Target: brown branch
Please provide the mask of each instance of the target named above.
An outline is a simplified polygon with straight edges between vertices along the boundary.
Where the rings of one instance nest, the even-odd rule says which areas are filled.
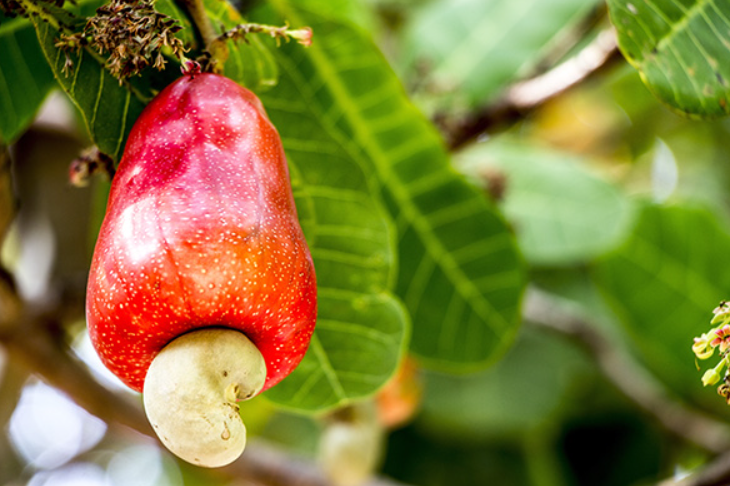
[[[450,150],[455,151],[478,138],[481,134],[508,126],[523,118],[530,112],[579,83],[603,71],[622,59],[617,44],[614,28],[608,28],[598,34],[595,40],[590,43],[574,56],[544,73],[523,81],[518,82],[506,90],[501,97],[481,110],[447,129],[446,137]]]
[[[128,398],[111,392],[98,383],[83,364],[71,356],[69,349],[61,344],[53,329],[58,329],[58,323],[44,316],[33,319],[24,319],[23,325],[16,327],[15,332],[0,334],[0,341],[4,346],[10,359],[18,362],[41,377],[50,385],[66,393],[79,405],[92,414],[110,423],[121,424],[147,435],[154,435],[139,405]]]
[[[7,430],[10,420],[20,398],[22,390],[29,375],[28,370],[8,359],[7,355],[0,350],[0,398],[0,428]],[[11,484],[17,482],[26,466],[12,445],[8,434],[0,434],[0,458],[2,458],[2,467],[0,467],[0,484]]]
[[[721,453],[730,449],[730,426],[700,412],[685,406],[672,398],[658,381],[630,355],[591,324],[562,308],[543,293],[533,290],[529,295],[524,310],[524,317],[533,325],[544,327],[570,337],[592,354],[602,372],[611,383],[629,399],[666,430],[676,436],[714,453]]]
[[[188,12],[202,39],[205,46],[209,46],[215,39],[217,35],[212,23],[206,12],[202,0],[176,0],[177,4],[182,6]]]
[[[730,482],[730,452],[726,452],[718,457],[698,471],[690,476],[679,479],[671,479],[660,482],[657,486],[727,486]]]
[[[33,373],[50,385],[63,392],[84,409],[109,424],[111,430],[116,433],[140,433],[157,439],[143,412],[141,400],[109,390],[96,380],[85,365],[76,358],[67,344],[63,324],[83,316],[83,299],[79,298],[78,291],[60,292],[64,297],[56,307],[40,311],[38,307],[25,303],[19,294],[11,274],[0,265],[0,353],[4,352],[7,362],[5,367],[21,368]],[[211,470],[200,469],[200,474],[209,477],[208,484],[217,481],[277,486],[332,486],[320,467],[311,461],[295,457],[280,450],[252,440],[241,458],[226,468]],[[0,150],[0,220],[7,226],[15,214],[15,200],[12,196],[9,163],[6,151]],[[397,483],[385,479],[373,478],[365,486],[396,486]],[[4,406],[11,406],[10,396],[0,395]],[[4,235],[4,228],[0,226],[0,244]]]
[[[141,408],[141,403],[107,389],[94,379],[84,364],[72,357],[69,349],[60,343],[53,330],[58,324],[46,318],[37,318],[23,321],[23,328],[12,326],[19,331],[0,333],[0,342],[5,348],[10,359],[16,360],[31,369],[50,385],[64,392],[83,408],[112,426],[121,425],[157,439]],[[235,479],[273,486],[295,485],[302,486],[332,486],[318,466],[310,461],[297,458],[264,444],[253,441],[238,461],[224,468],[208,471],[211,477],[230,480]],[[395,482],[380,478],[373,478],[363,486],[397,486]]]
[[[591,32],[596,32],[600,29],[609,25],[608,8],[604,1],[593,6],[585,15],[569,28],[560,32],[555,39],[550,41],[551,46],[535,66],[532,72],[526,73],[526,76],[530,78],[547,71],[564,59],[580,44],[582,40],[587,38]]]
[[[65,393],[79,405],[120,432],[120,425],[156,439],[141,407],[141,402],[108,390],[93,377],[86,366],[74,357],[62,338],[61,325],[56,316],[64,314],[67,309],[57,309],[51,314],[35,316],[24,309],[11,281],[0,280],[0,343],[6,351],[9,360],[31,370],[49,384]],[[248,446],[241,458],[231,465],[220,469],[207,471],[211,478],[230,480],[234,479],[273,486],[328,486],[332,484],[318,466],[310,461],[297,458],[268,446],[255,442]],[[398,484],[386,479],[374,478],[362,486],[395,486]]]
[[[0,142],[0,242],[4,240],[5,235],[14,217],[15,213],[16,205],[12,188],[12,184],[10,158],[8,148]]]

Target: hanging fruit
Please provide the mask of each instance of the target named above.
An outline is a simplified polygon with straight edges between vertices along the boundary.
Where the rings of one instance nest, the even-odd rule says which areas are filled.
[[[87,318],[91,339],[104,364],[132,389],[144,392],[145,412],[163,443],[179,457],[198,465],[214,468],[236,460],[245,445],[245,428],[240,419],[237,402],[253,396],[281,381],[298,365],[308,347],[316,320],[316,289],[313,263],[297,218],[282,141],[255,95],[223,76],[192,70],[162,91],[148,105],[132,129],[112,185],[106,214],[94,252],[87,292]]]

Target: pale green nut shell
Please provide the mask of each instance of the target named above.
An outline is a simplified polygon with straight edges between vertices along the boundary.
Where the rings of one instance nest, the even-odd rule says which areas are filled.
[[[144,382],[144,406],[148,419],[163,444],[178,457],[193,464],[204,467],[220,467],[235,461],[243,452],[246,442],[246,430],[240,416],[237,401],[253,397],[262,390],[266,376],[266,366],[262,355],[251,341],[237,330],[210,328],[196,331],[180,336],[163,348],[153,360]]]

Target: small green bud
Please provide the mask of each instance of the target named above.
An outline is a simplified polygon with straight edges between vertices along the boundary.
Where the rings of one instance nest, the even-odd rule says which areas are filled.
[[[702,382],[704,386],[713,385],[717,383],[721,379],[721,375],[717,370],[713,368],[706,371],[702,378]]]

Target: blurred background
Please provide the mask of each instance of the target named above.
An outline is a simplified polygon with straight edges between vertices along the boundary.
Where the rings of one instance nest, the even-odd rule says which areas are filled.
[[[251,441],[307,464],[322,463],[339,484],[354,484],[372,469],[385,485],[616,486],[648,484],[682,477],[730,447],[730,409],[712,387],[703,388],[692,349],[692,338],[708,330],[713,307],[730,293],[723,263],[730,248],[728,190],[730,179],[730,121],[699,121],[680,116],[660,102],[618,53],[604,3],[592,1],[422,0],[362,0],[350,3],[358,23],[372,35],[418,108],[437,125],[452,152],[452,164],[503,210],[529,267],[530,283],[517,343],[489,369],[461,375],[426,371],[416,358],[408,358],[398,376],[373,399],[323,416],[292,414],[259,397],[242,405]],[[2,246],[2,264],[14,275],[21,297],[33,303],[34,321],[50,328],[109,392],[110,400],[141,401],[103,368],[88,341],[81,304],[94,239],[102,219],[109,183],[99,176],[82,189],[69,184],[69,164],[89,143],[76,110],[60,91],[52,92],[29,131],[10,147],[14,191],[21,206]],[[254,484],[234,473],[202,471],[176,460],[148,436],[94,416],[62,392],[39,379],[22,353],[52,352],[53,344],[41,342],[26,351],[0,346],[0,484],[9,486]]]

